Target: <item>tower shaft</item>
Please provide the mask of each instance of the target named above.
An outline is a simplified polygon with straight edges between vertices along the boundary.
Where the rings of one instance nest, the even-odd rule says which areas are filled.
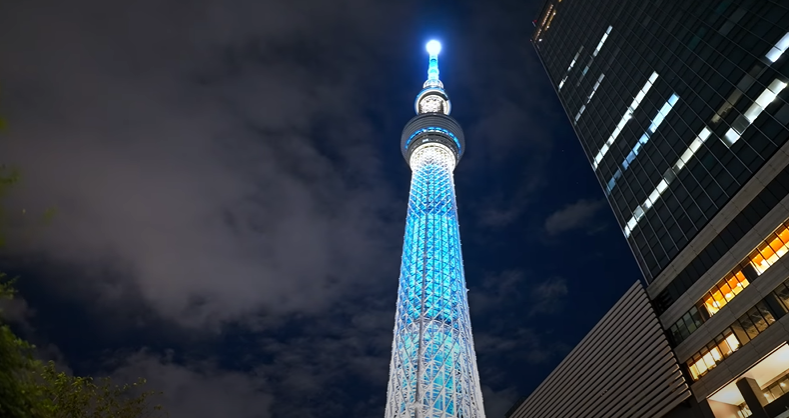
[[[439,144],[428,144],[414,151],[411,158],[412,179],[401,268],[386,418],[484,418],[479,381],[473,345],[461,251],[453,176],[455,157],[447,147]]]

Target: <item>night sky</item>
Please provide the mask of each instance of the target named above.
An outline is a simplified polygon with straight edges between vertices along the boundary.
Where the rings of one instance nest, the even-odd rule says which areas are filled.
[[[488,417],[500,418],[518,397],[530,393],[640,275],[637,267],[528,38],[542,1],[200,0],[25,0],[0,1],[0,112],[9,123],[0,137],[0,162],[20,168],[23,180],[5,203],[12,214],[0,268],[18,279],[22,299],[6,308],[18,330],[40,347],[42,355],[79,374],[148,379],[150,387],[167,393],[163,401],[173,418],[237,417],[332,418],[383,416],[410,171],[399,151],[400,130],[413,115],[413,101],[427,74],[426,40],[442,40],[441,77],[453,102],[453,115],[466,130],[467,152],[455,172],[466,274],[478,361]],[[50,223],[39,219],[49,206],[57,209]]]

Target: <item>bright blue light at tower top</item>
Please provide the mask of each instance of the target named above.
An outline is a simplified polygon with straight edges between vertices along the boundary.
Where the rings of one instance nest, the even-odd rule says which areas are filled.
[[[438,55],[441,50],[441,43],[435,40],[430,40],[426,45],[426,49],[429,54],[428,81],[436,82],[439,80]]]
[[[426,45],[426,49],[427,51],[431,56],[440,54],[441,49],[441,44],[439,41],[435,40],[430,40]]]

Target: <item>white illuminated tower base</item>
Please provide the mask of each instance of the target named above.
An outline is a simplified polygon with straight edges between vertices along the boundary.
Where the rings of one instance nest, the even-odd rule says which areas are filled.
[[[461,250],[453,175],[453,170],[462,155],[465,146],[462,129],[453,118],[449,117],[450,103],[439,79],[437,57],[441,45],[432,40],[428,45],[430,60],[427,80],[415,103],[417,114],[404,128],[401,145],[402,151],[412,170],[412,178],[401,267],[385,418],[485,418],[471,328]]]

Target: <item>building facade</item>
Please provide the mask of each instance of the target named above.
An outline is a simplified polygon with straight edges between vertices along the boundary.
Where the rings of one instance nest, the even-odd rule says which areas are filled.
[[[460,242],[453,171],[465,150],[463,131],[450,115],[450,101],[439,78],[438,59],[440,44],[432,40],[427,46],[429,55],[428,78],[415,101],[416,116],[408,122],[402,133],[401,150],[412,171],[412,176],[401,267],[385,418],[485,418],[470,321]]]
[[[789,69],[789,2],[782,0],[597,0],[547,0],[537,18],[531,40],[643,274],[649,298],[692,392],[687,402],[697,403],[704,417],[754,416],[768,418],[788,416],[789,392],[789,316],[789,257],[783,257],[789,249]]]
[[[689,389],[643,287],[640,282],[636,282],[529,397],[508,414],[510,418],[533,417],[553,418],[590,416],[611,418],[663,416],[673,410],[691,395]]]

